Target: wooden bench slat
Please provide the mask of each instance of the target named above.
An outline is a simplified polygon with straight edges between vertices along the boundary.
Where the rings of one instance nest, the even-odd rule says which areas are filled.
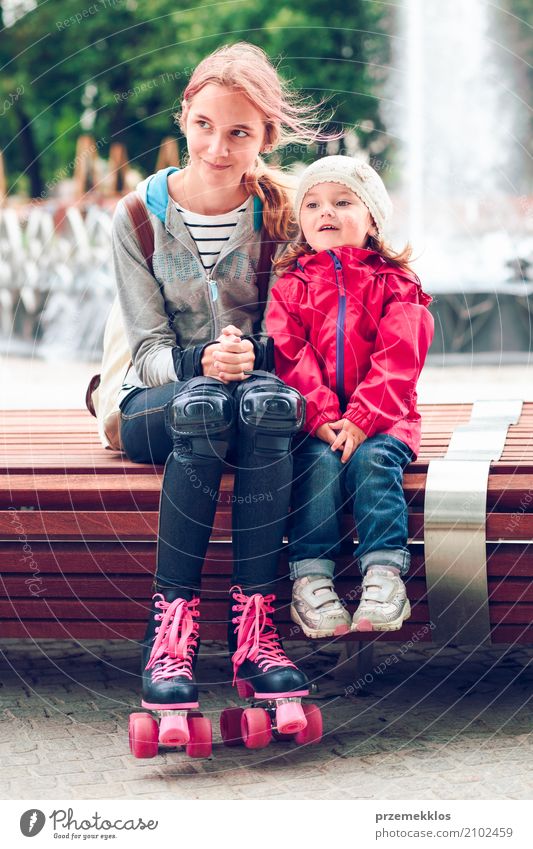
[[[38,583],[34,581],[32,575],[25,574],[15,576],[3,576],[0,583],[7,599],[23,599],[33,594],[36,598],[57,599],[75,599],[83,608],[83,603],[98,599],[147,601],[151,594],[152,576],[148,574],[134,576],[128,575],[98,576],[93,573],[64,577],[40,575]],[[533,582],[517,577],[488,579],[489,599],[494,602],[533,603]],[[204,600],[219,600],[220,605],[228,600],[229,576],[205,575],[202,582],[202,596]],[[350,599],[350,595],[360,584],[360,577],[354,574],[350,577],[341,577],[336,579],[336,589],[340,598]],[[424,577],[411,576],[408,582],[410,600],[418,602],[427,596]],[[291,596],[291,581],[287,577],[276,584],[277,603],[289,603]]]
[[[121,620],[104,622],[76,620],[26,620],[19,622],[14,621],[5,623],[2,628],[3,637],[40,639],[45,638],[78,640],[91,639],[114,639],[138,641],[142,639],[145,627],[143,623]],[[431,642],[431,631],[427,623],[421,624],[407,624],[398,632],[381,633],[378,638],[375,634],[365,634],[355,635],[345,638],[352,642],[361,641],[373,642],[377,639],[386,642],[400,642],[404,644],[413,639],[417,642]],[[504,644],[531,644],[533,640],[533,627],[504,624],[491,628],[492,642]],[[203,640],[220,639],[220,625],[205,622],[202,630]],[[280,631],[283,637],[296,639],[300,638],[292,625],[281,624]]]
[[[0,475],[0,507],[13,506],[19,507],[34,506],[44,509],[67,507],[71,509],[86,509],[131,508],[158,509],[163,472],[156,471],[142,476],[125,473],[118,475],[100,475],[95,482],[94,475]],[[530,476],[523,474],[490,474],[488,484],[488,505],[491,510],[518,507],[532,484]],[[426,475],[409,472],[404,477],[404,489],[409,505],[423,507]],[[222,504],[229,504],[233,488],[232,481],[224,476],[220,490]],[[533,493],[528,501],[523,506],[526,512],[533,512]]]
[[[74,619],[101,618],[105,620],[119,617],[125,620],[136,619],[146,622],[147,603],[129,599],[126,605],[123,601],[91,599],[75,600],[55,599],[44,597],[0,599],[0,616],[2,620],[25,618],[35,619],[44,618]],[[511,604],[494,602],[489,607],[491,625],[508,624],[530,625],[533,621],[533,605],[525,602]],[[202,607],[203,620],[225,622],[226,605],[203,598]],[[429,613],[427,604],[421,601],[414,604],[410,624],[429,622]],[[280,623],[289,623],[289,605],[277,608],[276,621]]]
[[[154,574],[156,543],[131,542],[125,545],[119,542],[90,542],[84,543],[55,541],[51,543],[31,541],[31,555],[25,555],[20,542],[4,542],[0,548],[0,573],[21,573],[27,577],[33,575],[30,562],[37,564],[40,575],[63,573],[69,575],[90,572],[110,574]],[[512,575],[516,577],[533,577],[533,543],[525,546],[511,543],[500,543],[487,545],[487,569],[489,577]],[[233,560],[231,546],[227,543],[210,543],[203,571],[204,575],[217,574],[230,576]],[[419,544],[410,545],[412,560],[412,575],[424,573],[423,545]],[[351,553],[345,553],[338,558],[337,573],[341,574],[347,569],[356,574]],[[282,555],[284,567],[286,563],[286,555]]]
[[[33,539],[54,538],[67,540],[79,538],[94,539],[151,540],[156,538],[158,523],[158,511],[78,511],[74,513],[67,511],[16,511],[0,510],[0,539],[12,539],[24,534]],[[533,513],[513,513],[503,512],[498,514],[489,514],[487,518],[487,539],[493,541],[514,539],[533,540]],[[212,535],[212,539],[228,539],[231,532],[231,514],[218,509]],[[409,517],[409,538],[423,540],[423,513],[412,513]],[[343,534],[353,533],[353,523],[349,515],[343,518]]]

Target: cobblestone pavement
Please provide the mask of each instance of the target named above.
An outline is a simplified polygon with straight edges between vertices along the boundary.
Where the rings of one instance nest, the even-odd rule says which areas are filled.
[[[180,751],[166,750],[154,760],[135,760],[128,752],[127,727],[129,711],[138,709],[138,654],[135,646],[126,642],[72,642],[3,640],[0,658],[0,799],[85,799],[89,798],[210,799],[530,799],[533,792],[531,702],[533,675],[533,650],[521,648],[476,650],[415,648],[408,651],[398,644],[380,644],[367,677],[369,685],[363,693],[352,675],[343,684],[329,675],[338,654],[337,646],[319,646],[311,656],[308,644],[291,644],[290,654],[300,661],[317,686],[314,698],[323,710],[325,729],[324,741],[318,747],[297,747],[294,742],[277,742],[259,752],[223,747],[218,730],[218,714],[223,707],[238,703],[231,688],[223,645],[205,644],[198,669],[204,684],[201,695],[202,710],[214,720],[214,757],[208,761],[190,760]]]

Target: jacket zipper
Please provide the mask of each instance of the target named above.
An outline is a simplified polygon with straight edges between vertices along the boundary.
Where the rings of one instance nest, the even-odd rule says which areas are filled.
[[[220,335],[220,324],[217,309],[215,305],[218,299],[218,285],[215,279],[211,275],[215,272],[219,262],[242,245],[247,243],[250,239],[243,237],[240,241],[230,247],[230,249],[222,250],[219,255],[213,268],[208,272],[206,272],[206,281],[208,288],[210,308],[214,324],[214,334],[216,338]],[[201,262],[196,254],[192,251],[188,245],[184,244],[182,240],[178,239],[186,250],[197,260]]]
[[[211,271],[206,273],[206,281],[208,285],[209,299],[210,306],[214,324],[214,334],[216,339],[220,334],[220,323],[218,317],[218,311],[216,305],[218,298],[218,286],[216,280],[211,277]]]
[[[212,270],[206,273],[206,280],[208,284],[210,297],[210,303],[215,329],[215,335],[217,338],[220,334],[220,323],[218,317],[218,312],[215,304],[218,299],[218,285],[215,279],[211,276],[215,271],[220,262],[227,256],[234,252],[239,247],[250,240],[243,238],[229,249],[222,249],[218,257]]]
[[[346,400],[344,378],[344,342],[346,310],[346,292],[344,284],[342,263],[332,251],[328,251],[334,263],[335,275],[335,279],[338,295],[338,311],[336,329],[336,385],[337,393],[341,406],[341,412],[344,413],[346,408]]]

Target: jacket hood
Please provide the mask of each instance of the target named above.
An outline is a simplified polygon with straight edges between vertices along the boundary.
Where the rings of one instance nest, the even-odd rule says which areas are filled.
[[[375,251],[367,249],[348,246],[341,246],[326,250],[304,254],[298,258],[298,263],[304,268],[314,261],[319,263],[325,260],[328,261],[331,254],[335,254],[341,261],[348,260],[357,264],[368,265],[376,265],[385,262],[379,254]]]
[[[325,267],[330,268],[332,253],[336,256],[343,265],[347,265],[352,269],[368,269],[371,273],[386,274],[392,274],[416,283],[420,286],[420,281],[415,273],[397,266],[387,261],[375,250],[345,246],[341,246],[315,253],[304,254],[298,258],[296,268],[307,273],[314,271],[322,271]]]

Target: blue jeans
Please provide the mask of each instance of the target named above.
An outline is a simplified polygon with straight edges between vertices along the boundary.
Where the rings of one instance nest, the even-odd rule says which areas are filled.
[[[410,554],[407,546],[408,532],[408,511],[402,487],[403,470],[415,456],[410,448],[398,439],[389,435],[377,435],[360,444],[348,462],[343,466],[340,451],[332,452],[330,446],[317,438],[302,435],[297,438],[293,451],[294,461],[294,474],[289,525],[289,557],[292,580],[313,574],[334,577],[334,558],[339,555],[342,539],[342,517],[345,504],[351,502],[360,545],[354,550],[362,575],[372,565],[389,565],[400,569],[402,576],[409,572]]]

